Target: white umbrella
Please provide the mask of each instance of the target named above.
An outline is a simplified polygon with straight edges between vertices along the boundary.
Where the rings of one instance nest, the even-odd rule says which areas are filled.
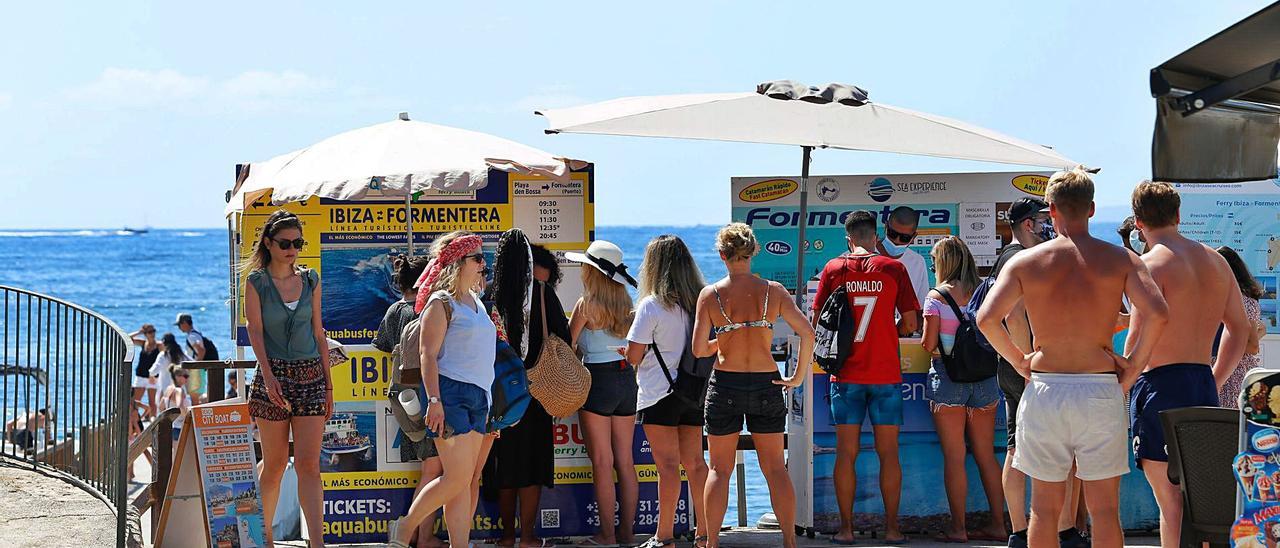
[[[725,93],[630,97],[575,107],[535,112],[548,119],[547,133],[579,133],[677,138],[779,144],[803,147],[798,255],[796,296],[799,303],[805,278],[803,244],[807,222],[807,182],[812,148],[830,148],[911,154],[1065,169],[1078,164],[1052,149],[949,118],[871,102],[861,88],[832,84],[821,90],[786,81],[761,84],[755,93]]]
[[[468,190],[484,188],[489,168],[524,174],[536,174],[562,180],[568,178],[570,161],[531,147],[483,133],[409,120],[407,113],[401,113],[397,120],[341,133],[299,150],[248,166],[248,174],[236,187],[224,213],[228,216],[243,209],[269,191],[275,204],[299,201],[314,196],[344,200],[361,199],[375,186],[385,194],[406,196],[406,206],[413,194],[427,189]]]

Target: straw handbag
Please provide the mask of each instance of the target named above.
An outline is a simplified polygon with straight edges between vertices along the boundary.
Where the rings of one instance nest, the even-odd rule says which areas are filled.
[[[546,317],[545,289],[543,287],[540,294],[543,342],[536,366],[528,370],[529,392],[545,409],[549,415],[559,418],[566,417],[578,411],[586,401],[591,387],[591,378],[590,373],[577,356],[568,343],[555,334],[549,333]]]

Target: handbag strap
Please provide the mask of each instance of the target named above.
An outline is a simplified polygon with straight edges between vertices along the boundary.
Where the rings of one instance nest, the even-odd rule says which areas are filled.
[[[967,317],[959,307],[946,288],[939,286],[932,289],[942,295],[957,318],[958,322],[962,323],[967,321]],[[941,354],[945,356],[947,353],[940,342],[938,347]]]

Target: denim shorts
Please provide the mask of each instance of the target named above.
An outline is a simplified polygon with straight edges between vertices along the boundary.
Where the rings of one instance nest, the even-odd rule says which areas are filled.
[[[428,429],[427,436],[431,438],[441,437],[446,438],[474,431],[482,434],[486,433],[489,406],[487,392],[476,385],[459,381],[441,375],[437,378],[440,389],[439,397],[445,413],[444,433],[437,433]],[[424,393],[429,393],[424,386]]]
[[[784,433],[787,413],[782,387],[772,382],[782,378],[778,372],[747,373],[715,370],[710,378],[706,396],[705,419],[707,434],[717,436],[741,433],[745,420],[748,431],[754,434]]]
[[[903,425],[903,410],[902,387],[901,383],[883,384],[860,384],[831,382],[829,395],[833,424],[838,425],[861,425],[869,415],[872,425]]]
[[[581,409],[600,416],[633,416],[637,413],[638,386],[635,368],[619,360],[606,363],[590,363],[584,364],[591,374],[591,387],[586,401]]]
[[[995,376],[981,381],[969,383],[961,383],[952,381],[947,374],[945,366],[940,358],[933,358],[931,368],[928,374],[928,381],[925,386],[925,398],[930,402],[931,410],[937,406],[961,406],[971,409],[981,409],[992,407],[1000,401],[1000,389],[998,380]]]

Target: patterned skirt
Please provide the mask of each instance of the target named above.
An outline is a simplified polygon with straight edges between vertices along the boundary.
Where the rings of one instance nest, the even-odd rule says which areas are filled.
[[[256,374],[250,389],[249,398],[250,413],[253,417],[266,420],[279,421],[287,420],[292,417],[309,416],[322,416],[326,414],[326,401],[325,374],[322,363],[318,357],[308,359],[291,361],[270,359],[269,364],[272,372],[280,386],[288,407],[278,406],[268,398],[262,373]]]

